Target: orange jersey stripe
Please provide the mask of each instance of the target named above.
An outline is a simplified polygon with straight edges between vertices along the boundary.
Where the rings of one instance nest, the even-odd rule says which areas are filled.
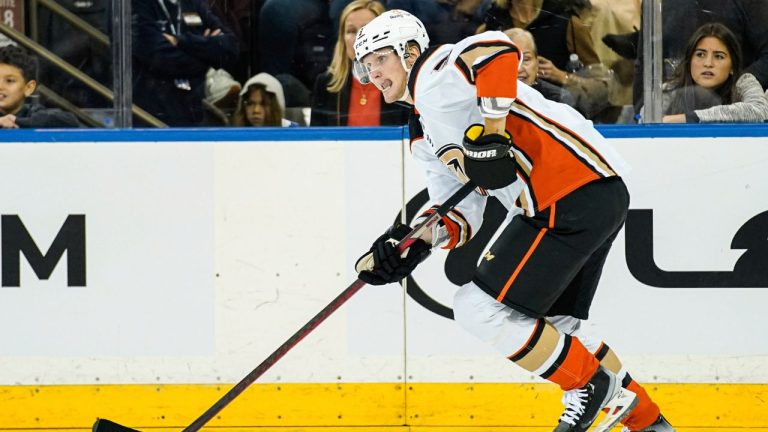
[[[513,135],[515,148],[522,152],[531,163],[530,180],[529,186],[537,204],[537,210],[543,209],[579,187],[602,176],[577,157],[567,145],[547,131],[524,118],[513,115],[508,115],[506,123],[507,130]]]
[[[492,61],[479,66],[476,70],[475,75],[475,81],[478,97],[500,97],[513,98],[517,97],[517,71],[520,59],[518,52],[514,51],[510,51],[496,56]]]
[[[537,236],[529,249],[517,267],[508,280],[505,284],[499,295],[497,296],[496,301],[502,302],[512,284],[539,244],[541,240],[547,231],[547,228],[542,228],[539,232]]]

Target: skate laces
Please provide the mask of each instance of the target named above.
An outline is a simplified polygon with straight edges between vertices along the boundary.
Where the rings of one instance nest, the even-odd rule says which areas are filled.
[[[568,423],[572,425],[576,425],[576,421],[584,414],[586,407],[588,396],[588,390],[583,388],[581,389],[576,389],[567,391],[563,394],[562,401],[563,405],[565,405],[565,410],[559,420]]]

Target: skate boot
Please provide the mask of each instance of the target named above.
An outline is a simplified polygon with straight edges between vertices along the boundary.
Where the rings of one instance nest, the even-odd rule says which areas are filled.
[[[636,432],[675,432],[675,430],[665,418],[661,413],[655,422],[649,426]],[[630,432],[630,429],[624,427],[621,432]]]
[[[590,380],[584,387],[565,392],[563,399],[565,409],[554,432],[584,432],[592,425],[601,410],[605,410],[607,414],[604,420],[595,428],[594,432],[606,432],[627,415],[632,408],[637,404],[637,397],[633,392],[623,389],[616,375],[601,366]]]

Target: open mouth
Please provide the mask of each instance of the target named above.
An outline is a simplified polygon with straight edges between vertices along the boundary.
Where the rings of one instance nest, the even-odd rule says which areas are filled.
[[[390,80],[385,80],[379,84],[379,87],[383,93],[386,93],[392,86],[392,81]]]

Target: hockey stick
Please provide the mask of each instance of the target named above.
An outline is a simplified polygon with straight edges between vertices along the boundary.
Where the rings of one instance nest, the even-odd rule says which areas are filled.
[[[316,328],[327,318],[362,288],[366,284],[362,280],[357,279],[278,348],[259,365],[234,386],[206,411],[181,432],[195,432],[199,430],[245,390],[249,386],[269,369],[300,341]],[[404,251],[426,231],[468,195],[475,187],[471,181],[464,185],[437,208],[435,212],[411,231],[398,245],[399,251]],[[93,427],[93,432],[128,432],[136,431],[105,419],[98,419]]]

